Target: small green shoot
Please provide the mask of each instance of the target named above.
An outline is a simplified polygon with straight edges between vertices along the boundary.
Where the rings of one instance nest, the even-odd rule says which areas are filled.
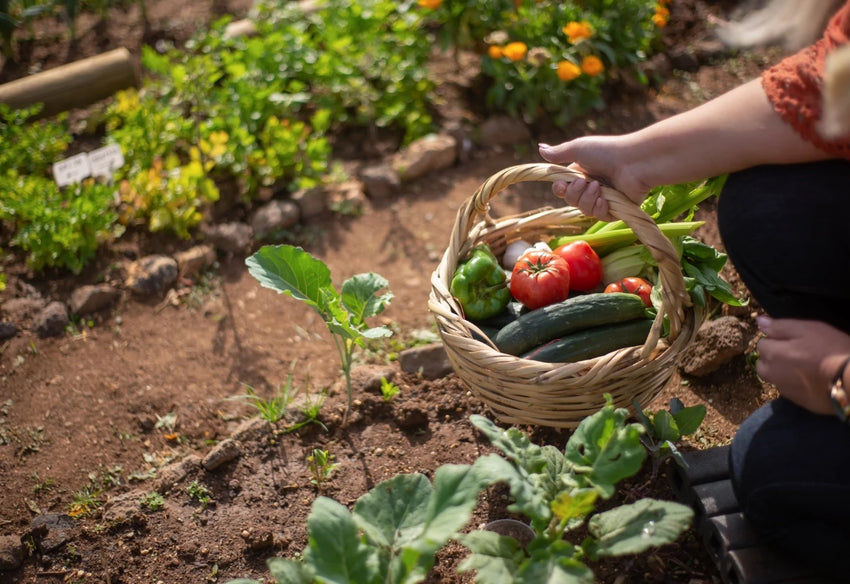
[[[257,410],[261,418],[273,424],[285,418],[286,417],[287,409],[292,400],[289,392],[291,379],[291,374],[282,390],[279,385],[274,395],[267,399],[257,395],[251,386],[244,384],[246,393],[228,398],[231,400],[238,400],[246,402]]]
[[[669,410],[661,410],[654,412],[643,412],[637,401],[633,402],[638,420],[645,430],[641,437],[641,441],[651,456],[653,468],[652,476],[655,477],[662,462],[668,458],[672,458],[678,465],[684,468],[688,465],[674,444],[684,437],[692,434],[697,431],[706,414],[706,408],[704,404],[699,404],[687,407],[677,398],[672,398],[669,404]]]
[[[328,481],[339,463],[333,463],[334,457],[328,450],[318,449],[313,449],[312,454],[307,456],[307,460],[308,466],[312,475],[311,483],[315,485],[320,491],[324,484]]]
[[[383,377],[381,379],[381,386],[380,388],[383,399],[387,402],[391,401],[401,391],[399,386]]]
[[[102,503],[98,498],[103,491],[88,485],[82,489],[73,493],[73,499],[69,506],[69,515],[73,518],[77,518],[90,516],[94,510],[98,508]]]
[[[190,498],[197,501],[203,509],[206,509],[212,501],[211,493],[207,487],[195,480],[187,487],[187,492]]]
[[[145,494],[140,502],[142,507],[144,507],[151,511],[156,511],[161,510],[164,506],[164,500],[161,494],[155,491],[152,491]]]
[[[367,339],[385,338],[393,333],[385,326],[369,327],[365,319],[380,314],[389,304],[394,295],[388,290],[388,280],[374,273],[358,274],[343,282],[341,291],[337,291],[333,284],[328,266],[299,247],[288,245],[265,246],[245,260],[248,270],[261,285],[304,302],[321,316],[334,339],[345,378],[348,396],[347,412],[351,410],[352,396],[351,371],[355,347],[363,347]]]
[[[33,494],[37,495],[43,492],[46,492],[54,488],[55,484],[54,480],[50,478],[41,479],[38,473],[35,472],[31,475],[34,482],[33,489]]]

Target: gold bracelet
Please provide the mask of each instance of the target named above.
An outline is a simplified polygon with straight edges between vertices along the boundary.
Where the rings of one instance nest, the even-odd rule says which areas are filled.
[[[845,371],[850,363],[850,356],[843,361],[832,381],[830,388],[830,399],[837,416],[841,421],[846,423],[850,422],[850,397],[844,384],[843,378]]]

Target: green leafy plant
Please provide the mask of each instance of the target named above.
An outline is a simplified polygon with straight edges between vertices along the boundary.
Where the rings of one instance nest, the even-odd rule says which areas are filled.
[[[518,428],[503,429],[477,414],[469,419],[503,454],[482,455],[471,465],[445,465],[435,469],[433,486],[422,474],[402,474],[383,482],[357,500],[351,513],[342,505],[322,496],[315,501],[308,521],[309,543],[302,560],[271,559],[268,567],[279,584],[309,584],[315,582],[347,582],[352,584],[411,583],[423,581],[434,563],[434,556],[450,539],[458,539],[472,551],[459,567],[460,572],[475,571],[475,582],[554,583],[593,584],[593,573],[586,563],[607,556],[635,554],[671,542],[687,529],[694,513],[689,507],[673,502],[643,499],[594,514],[596,501],[613,497],[617,483],[639,471],[648,453],[640,441],[641,425],[627,422],[629,411],[614,407],[609,395],[605,407],[582,421],[562,451],[553,446],[536,446]],[[524,548],[517,540],[484,530],[460,533],[471,518],[480,493],[490,485],[506,482],[514,502],[507,510],[527,516],[535,537]],[[586,534],[578,544],[568,540],[573,533]],[[254,581],[237,579],[229,584],[246,584]]]
[[[194,479],[187,487],[187,493],[191,499],[195,500],[200,504],[203,509],[205,509],[212,503],[212,497],[208,488]]]
[[[358,347],[363,347],[365,340],[386,337],[392,334],[385,326],[369,327],[365,320],[381,313],[390,302],[393,296],[389,289],[387,280],[374,273],[358,274],[345,281],[340,292],[333,285],[330,271],[326,264],[301,248],[288,245],[265,246],[245,260],[249,272],[263,286],[304,302],[321,316],[334,339],[338,352],[346,383],[349,409],[352,403],[351,369],[354,350]]]
[[[155,491],[152,491],[145,494],[142,498],[140,504],[151,511],[156,511],[161,510],[164,506],[164,500],[161,494]]]
[[[476,582],[525,582],[558,581],[592,584],[595,578],[586,561],[595,561],[601,557],[641,553],[650,548],[674,541],[689,525],[694,512],[688,507],[675,502],[643,499],[593,515],[596,501],[613,497],[620,481],[639,472],[647,453],[640,440],[642,426],[627,422],[628,410],[613,407],[610,396],[606,396],[607,403],[601,411],[583,420],[569,439],[563,452],[552,446],[536,446],[517,429],[503,430],[482,416],[472,416],[471,420],[507,458],[488,456],[476,462],[485,475],[508,484],[515,501],[508,509],[529,518],[534,537],[523,550],[517,540],[486,531],[476,531],[459,538],[473,552],[459,567],[460,571],[476,571]],[[587,534],[581,542],[569,542],[569,535],[584,525]]]
[[[262,419],[266,420],[271,423],[275,423],[285,418],[287,413],[287,409],[291,403],[293,398],[290,394],[291,382],[292,377],[291,373],[283,387],[278,387],[274,395],[267,399],[257,395],[251,386],[245,385],[246,393],[228,399],[244,401],[256,409]]]
[[[641,439],[651,456],[653,463],[653,476],[655,476],[661,463],[667,458],[671,458],[682,467],[688,466],[675,445],[684,437],[693,434],[700,426],[706,414],[706,408],[704,404],[698,404],[687,407],[677,398],[672,398],[669,403],[669,409],[644,412],[637,402],[633,402],[638,420],[643,427],[645,431]]]
[[[94,510],[101,506],[102,502],[98,497],[102,494],[102,490],[91,485],[88,485],[82,489],[73,493],[72,497],[72,501],[69,505],[69,515],[74,518],[86,517],[91,515]]]
[[[388,402],[392,400],[395,396],[399,394],[401,390],[399,386],[383,377],[381,379],[381,384],[380,388],[383,399]]]
[[[321,490],[323,486],[330,478],[338,464],[333,462],[335,457],[327,450],[315,448],[312,452],[306,459],[312,476],[311,483]]]
[[[57,161],[66,150],[71,141],[71,136],[67,124],[67,114],[61,114],[49,120],[28,121],[42,110],[42,103],[18,109],[14,109],[5,104],[0,103],[0,136],[2,136],[4,146],[0,153],[0,168],[4,174],[36,175],[40,177],[45,175],[51,164]]]
[[[28,266],[37,271],[47,267],[64,268],[78,274],[92,258],[100,244],[120,235],[124,230],[117,222],[117,214],[113,208],[115,189],[91,179],[60,189],[52,180],[34,175],[18,175],[12,171],[0,175],[0,220],[9,220],[16,229],[10,243],[26,251]]]

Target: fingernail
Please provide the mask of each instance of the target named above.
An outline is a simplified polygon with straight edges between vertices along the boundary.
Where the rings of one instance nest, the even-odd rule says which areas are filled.
[[[760,315],[756,317],[756,321],[758,325],[759,329],[763,330],[770,327],[772,323],[772,319],[768,316],[764,315]]]
[[[546,150],[550,150],[551,148],[552,147],[548,144],[544,143],[539,143],[538,145],[539,149]]]

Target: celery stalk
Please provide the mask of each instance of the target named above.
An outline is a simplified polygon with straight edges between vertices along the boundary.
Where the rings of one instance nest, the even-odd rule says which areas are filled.
[[[612,246],[620,246],[632,243],[638,239],[630,227],[622,227],[624,228],[601,231],[594,233],[585,233],[574,235],[568,235],[557,237],[548,242],[551,249],[576,241],[582,240],[587,241],[593,248],[600,248]],[[676,222],[659,224],[658,227],[665,236],[672,238],[679,236],[688,235],[704,224],[703,221],[689,222]]]

